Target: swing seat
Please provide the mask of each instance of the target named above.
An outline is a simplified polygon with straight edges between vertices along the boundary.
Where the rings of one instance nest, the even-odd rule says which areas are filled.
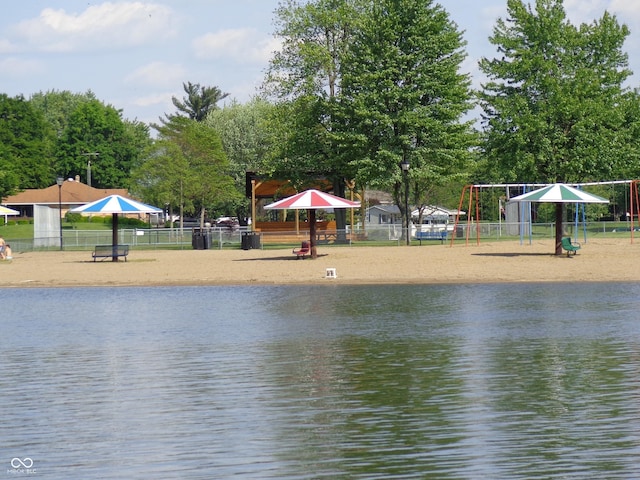
[[[561,242],[562,244],[562,248],[567,252],[567,256],[570,256],[573,252],[573,255],[576,255],[578,250],[582,247],[579,243],[572,243],[570,238],[568,237],[563,237]]]

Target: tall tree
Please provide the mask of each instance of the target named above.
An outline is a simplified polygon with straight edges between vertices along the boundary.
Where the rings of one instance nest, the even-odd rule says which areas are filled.
[[[332,180],[335,195],[344,196],[346,182],[353,179],[354,173],[349,164],[349,159],[332,133],[335,129],[334,104],[340,95],[341,63],[352,34],[361,0],[314,0],[306,2],[287,0],[281,3],[276,13],[276,35],[282,39],[283,47],[271,60],[264,86],[264,92],[279,101],[272,120],[280,128],[278,143],[283,148],[272,165],[273,174],[289,179],[301,186],[321,176]],[[344,229],[346,219],[344,210],[335,210],[338,230]]]
[[[61,91],[52,90],[45,92],[39,92],[32,95],[29,99],[29,101],[33,107],[42,112],[45,119],[49,124],[57,137],[61,136],[68,124],[70,117],[80,104],[92,101],[97,100],[95,94],[90,90],[84,93],[73,93],[67,90]]]
[[[637,111],[638,95],[622,86],[630,74],[627,56],[621,49],[629,31],[608,13],[592,23],[576,27],[567,21],[562,0],[537,0],[534,8],[520,0],[507,0],[508,18],[498,20],[490,40],[498,48],[499,56],[493,59],[482,59],[479,66],[489,79],[480,94],[484,114],[485,152],[491,169],[499,173],[503,181],[536,182],[551,183],[611,179],[634,161],[637,173],[637,143],[631,133],[637,130],[638,118],[632,112]],[[563,254],[560,242],[562,222],[562,208],[559,204],[556,213],[556,254]]]
[[[462,34],[443,8],[430,0],[379,0],[368,2],[342,63],[343,79],[340,106],[343,122],[343,144],[354,146],[351,156],[358,172],[358,178],[362,183],[390,188],[403,214],[407,208],[402,200],[405,188],[404,181],[411,181],[415,204],[435,187],[449,183],[462,174],[471,158],[469,151],[475,140],[470,123],[462,122],[462,116],[472,107],[469,77],[459,72],[465,56]],[[404,175],[399,166],[402,161],[410,163],[410,171]],[[404,234],[408,234],[408,226],[404,221]]]
[[[160,118],[160,124],[151,124],[155,129],[160,131],[169,127],[173,118],[178,117],[184,117],[199,122],[204,121],[209,113],[217,109],[218,107],[217,103],[227,97],[230,93],[223,93],[218,87],[214,86],[210,87],[206,86],[202,86],[198,83],[183,83],[183,88],[186,94],[181,102],[177,97],[172,96],[172,103],[177,109],[179,113],[171,114],[165,114],[164,118]]]
[[[210,216],[221,205],[238,194],[234,187],[233,180],[228,171],[228,162],[219,135],[210,127],[202,123],[182,117],[174,117],[164,130],[160,138],[149,151],[146,161],[135,171],[133,176],[139,188],[165,204],[180,201],[179,207],[181,212],[185,210],[198,212],[203,227],[206,213]]]
[[[183,153],[179,145],[169,140],[159,139],[149,146],[143,156],[144,160],[132,173],[132,186],[131,191],[137,194],[151,204],[167,206],[171,212],[176,206],[182,221],[185,210],[193,211],[193,204],[190,197],[185,191],[186,187],[191,184],[194,173],[190,168],[188,160]]]
[[[36,109],[22,96],[10,97],[5,94],[0,94],[0,197],[4,197],[22,189],[47,187],[54,183],[55,177],[51,152],[53,133],[46,122],[42,113]]]
[[[269,125],[270,113],[274,106],[263,99],[255,98],[245,104],[241,104],[234,101],[230,105],[212,112],[207,118],[204,123],[216,131],[220,137],[225,152],[229,161],[229,172],[234,179],[238,196],[229,197],[225,211],[234,213],[241,221],[249,216],[250,212],[244,197],[246,176],[247,171],[257,172],[263,171],[265,158],[271,155],[272,147]]]
[[[80,104],[69,117],[68,124],[58,140],[56,153],[57,157],[58,174],[67,177],[82,176],[87,169],[87,153],[97,153],[98,157],[92,163],[92,186],[99,188],[128,188],[131,169],[137,164],[140,149],[139,128],[132,125],[126,126],[121,116],[121,112],[96,100],[92,100]]]

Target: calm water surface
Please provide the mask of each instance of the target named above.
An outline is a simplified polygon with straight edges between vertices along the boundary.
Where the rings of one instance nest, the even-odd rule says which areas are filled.
[[[640,285],[624,283],[606,284],[369,286],[112,288],[1,289],[0,386],[0,477],[70,479],[524,479],[640,479]]]

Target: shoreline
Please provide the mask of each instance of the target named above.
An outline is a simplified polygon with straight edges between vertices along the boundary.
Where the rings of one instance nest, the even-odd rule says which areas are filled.
[[[298,259],[288,250],[130,250],[127,262],[93,261],[89,251],[14,252],[13,260],[0,262],[0,280],[4,288],[53,287],[156,286],[311,285],[347,284],[360,285],[391,284],[435,284],[551,282],[625,282],[640,281],[640,244],[632,244],[629,238],[594,238],[585,243],[575,257],[553,255],[554,240],[548,239],[520,245],[518,241],[486,241],[478,245],[439,245],[375,247],[365,246],[318,246],[318,259]],[[325,278],[328,267],[336,270],[336,278]]]

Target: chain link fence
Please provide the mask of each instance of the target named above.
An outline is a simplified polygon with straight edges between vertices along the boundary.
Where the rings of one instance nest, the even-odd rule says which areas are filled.
[[[245,228],[234,229],[212,227],[208,229],[189,228],[181,229],[174,228],[118,229],[118,244],[127,245],[134,249],[219,249],[284,248],[308,239],[308,231],[274,232],[253,232]],[[479,235],[480,241],[551,239],[555,238],[555,223],[536,224],[520,223],[466,223],[447,225],[447,243],[475,242]],[[407,231],[400,225],[381,225],[333,232],[320,232],[316,240],[318,245],[328,246],[347,245],[404,245]],[[85,230],[64,228],[62,232],[63,250],[91,250],[97,245],[112,245],[112,232],[108,230]],[[585,224],[565,224],[564,229],[567,236],[621,237],[629,236],[631,224],[627,222],[593,222]],[[23,239],[11,238],[10,231],[1,232],[15,252],[54,250],[60,249],[60,237]],[[413,228],[411,234],[412,243],[418,244]]]

